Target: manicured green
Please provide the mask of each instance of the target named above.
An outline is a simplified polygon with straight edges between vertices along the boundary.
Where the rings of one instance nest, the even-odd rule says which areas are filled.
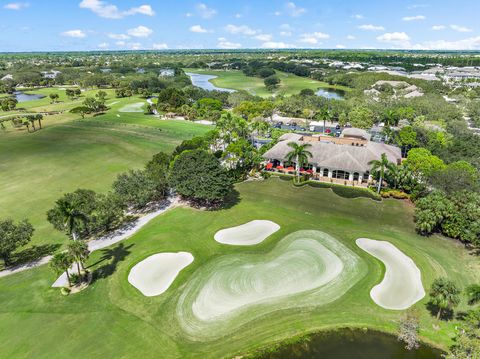
[[[382,263],[358,248],[354,241],[360,237],[390,241],[413,259],[422,272],[423,283],[427,291],[435,278],[446,276],[455,282],[460,289],[480,280],[480,267],[478,257],[472,256],[458,242],[437,236],[426,238],[415,233],[412,213],[413,209],[403,201],[391,200],[376,201],[364,198],[349,199],[338,196],[329,189],[306,187],[296,188],[289,182],[273,178],[268,180],[247,182],[237,185],[239,203],[222,210],[210,211],[182,208],[173,209],[153,220],[133,237],[109,249],[93,253],[87,263],[95,273],[94,282],[84,292],[64,297],[59,290],[49,288],[56,275],[46,266],[0,279],[0,353],[7,358],[33,357],[38,358],[64,357],[82,358],[122,357],[127,358],[210,358],[233,357],[287,338],[318,330],[344,326],[368,327],[391,332],[395,331],[402,312],[385,310],[374,304],[369,295],[370,289],[381,281],[384,271]],[[285,309],[254,320],[234,331],[228,330],[236,324],[226,325],[222,337],[206,342],[194,337],[187,338],[180,328],[177,313],[178,300],[184,289],[201,268],[224,255],[241,254],[258,256],[269,253],[282,238],[296,230],[320,230],[339,240],[367,264],[367,273],[343,296],[334,302],[317,308]],[[126,281],[129,271],[134,265],[152,254],[166,251],[189,251],[195,258],[194,262],[183,270],[165,293],[156,297],[145,297]],[[280,225],[281,229],[259,245],[248,247],[222,245],[213,240],[213,236],[220,229],[238,225],[256,219],[272,220]],[[422,339],[445,348],[455,334],[456,320],[440,323],[440,330],[434,329],[435,320],[426,309],[427,296],[415,306],[420,314],[420,334]],[[467,310],[466,297],[462,297],[458,311]]]
[[[229,71],[219,70],[191,69],[183,69],[187,72],[218,76],[217,78],[210,80],[215,86],[239,90],[243,90],[262,97],[268,97],[275,93],[288,95],[298,94],[301,90],[306,88],[314,90],[321,88],[328,88],[347,91],[350,89],[343,86],[332,86],[325,82],[314,80],[310,78],[302,77],[293,74],[277,71],[277,75],[281,81],[279,88],[273,93],[267,90],[264,83],[264,79],[257,77],[247,77],[241,70],[227,70]]]
[[[65,236],[54,229],[46,220],[46,212],[62,194],[83,188],[107,192],[118,173],[128,170],[141,168],[156,153],[160,151],[170,152],[183,140],[205,133],[210,127],[185,121],[163,120],[139,113],[118,113],[118,106],[129,102],[138,102],[138,98],[133,99],[107,99],[107,104],[117,102],[105,115],[80,119],[78,115],[66,113],[55,116],[47,116],[43,122],[43,129],[28,134],[24,129],[18,130],[9,128],[6,133],[0,133],[0,218],[11,217],[16,220],[28,218],[36,229],[31,245],[55,244],[65,241]]]

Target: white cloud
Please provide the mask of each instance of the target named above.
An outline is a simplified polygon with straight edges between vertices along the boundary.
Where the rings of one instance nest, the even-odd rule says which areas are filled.
[[[280,34],[282,36],[291,36],[292,34],[292,32],[290,31],[281,31]]]
[[[442,25],[433,25],[431,29],[435,31],[438,31],[446,29],[446,26]]]
[[[73,30],[71,30],[63,32],[60,34],[63,36],[75,38],[84,38],[86,37],[86,33],[84,31],[77,29]]]
[[[107,35],[109,38],[117,40],[125,40],[130,39],[130,36],[129,36],[125,34],[117,34],[111,33]]]
[[[306,33],[302,35],[299,41],[305,43],[314,45],[319,43],[319,40],[329,39],[330,35],[325,33],[319,32],[316,32],[312,33]]]
[[[168,49],[168,45],[165,43],[155,43],[152,45],[152,49],[157,50],[161,50]]]
[[[122,11],[116,6],[100,0],[82,0],[79,5],[80,8],[86,9],[90,10],[99,16],[104,18],[113,19],[119,19],[136,14],[140,14],[144,15],[151,16],[155,15],[155,13],[150,5],[142,5],[138,7],[133,7],[128,10]]]
[[[280,49],[291,48],[295,47],[293,45],[282,42],[267,41],[262,44],[262,48],[275,49]]]
[[[140,50],[142,48],[142,44],[137,42],[133,43],[128,43],[127,46],[132,50]]]
[[[199,3],[198,5],[197,3],[196,9],[198,13],[202,18],[209,19],[213,17],[217,14],[217,10],[210,8],[205,4],[203,3]]]
[[[294,17],[298,17],[306,13],[306,9],[304,8],[298,7],[295,3],[291,2],[287,2],[286,6],[286,11],[290,16]]]
[[[430,6],[426,4],[412,4],[414,5],[410,5],[406,8],[410,10],[421,8],[426,8]]]
[[[255,34],[258,32],[245,25],[238,26],[230,24],[225,27],[225,29],[226,31],[232,34],[240,34],[250,36],[256,35]]]
[[[217,47],[223,49],[237,49],[242,47],[240,43],[236,43],[228,41],[226,38],[220,37],[222,38],[218,38],[218,42]]]
[[[452,24],[454,25],[450,25],[450,28],[455,31],[460,32],[472,32],[473,30],[463,26]]]
[[[142,25],[138,26],[138,27],[127,30],[127,34],[133,37],[140,37],[142,38],[150,36],[153,32],[153,30],[149,29],[149,28]]]
[[[239,13],[237,13],[233,16],[238,19],[243,17],[243,15]]]
[[[359,19],[364,19],[364,16],[361,14],[355,14],[350,17],[352,18],[357,19],[361,20]]]
[[[28,7],[31,5],[28,3],[24,3],[16,2],[14,3],[8,3],[3,6],[5,8],[3,9],[14,10],[20,10]]]
[[[255,39],[261,41],[268,42],[272,40],[272,35],[268,34],[259,34],[254,37]]]
[[[124,41],[117,41],[115,44],[120,47],[122,47],[126,45],[126,42]]]
[[[439,40],[435,41],[428,41],[414,46],[415,49],[424,50],[480,50],[480,36],[476,36],[478,37],[473,37],[465,39],[454,41]]]
[[[279,11],[275,11],[274,14],[276,16],[280,16],[282,13]]]
[[[187,17],[191,17],[194,15],[192,13],[188,12],[184,15]]]
[[[337,44],[335,47],[338,49],[345,49],[346,47],[346,46],[341,44]]]
[[[101,43],[96,46],[101,49],[107,49],[109,48],[109,44],[105,42]]]
[[[409,48],[411,47],[410,41],[410,37],[404,32],[393,32],[391,33],[386,33],[382,35],[377,37],[377,40],[383,42],[392,44],[394,47]]]
[[[427,18],[423,15],[418,15],[414,16],[407,16],[402,18],[403,21],[417,21],[424,20]]]
[[[366,24],[358,26],[359,29],[367,31],[382,31],[386,29],[382,26],[379,26],[371,24]]]
[[[204,28],[200,25],[194,25],[189,28],[189,29],[191,32],[198,33],[205,33],[209,32],[208,30]]]
[[[349,40],[354,40],[357,38],[355,36],[351,35],[347,35],[346,39]]]

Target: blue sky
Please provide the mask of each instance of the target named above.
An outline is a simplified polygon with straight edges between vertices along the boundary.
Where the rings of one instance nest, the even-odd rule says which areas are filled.
[[[327,48],[442,49],[452,50],[457,49],[480,50],[480,26],[476,20],[480,10],[480,0],[433,0],[421,2],[393,0],[304,0],[288,1],[276,0],[238,1],[219,0],[211,1],[169,0],[154,1],[96,0],[0,0],[0,51],[45,51],[96,50],[214,48]]]

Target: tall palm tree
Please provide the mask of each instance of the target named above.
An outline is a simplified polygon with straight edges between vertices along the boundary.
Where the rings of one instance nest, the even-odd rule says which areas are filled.
[[[373,160],[368,163],[371,167],[371,171],[379,174],[379,177],[377,193],[380,193],[381,188],[383,180],[385,177],[386,172],[395,170],[393,168],[395,165],[391,162],[388,159],[385,153],[382,153],[381,158],[378,160]]]
[[[437,316],[437,320],[441,318],[442,311],[448,309],[451,310],[460,303],[460,296],[459,298],[460,291],[453,282],[446,278],[436,278],[432,284],[430,291],[430,302],[438,308]]]
[[[89,254],[88,245],[83,241],[75,241],[68,244],[68,254],[75,260],[79,277],[81,276],[81,272],[80,267],[85,270],[84,263],[87,258],[88,258]]]
[[[326,120],[330,118],[331,116],[331,112],[329,108],[329,107],[326,106],[322,108],[321,107],[320,111],[317,116],[319,117],[319,119],[323,120],[323,133],[325,136],[326,128]]]
[[[307,163],[309,158],[313,157],[312,153],[307,150],[307,148],[311,147],[311,144],[306,143],[304,144],[299,144],[295,142],[291,142],[287,145],[293,149],[287,154],[286,159],[290,162],[294,160],[296,164],[297,180],[298,182],[300,178],[300,171],[301,165]]]
[[[58,253],[53,256],[51,261],[50,262],[50,266],[55,272],[59,274],[63,272],[67,273],[66,274],[69,286],[71,286],[71,280],[70,275],[68,271],[73,262],[73,258],[66,252],[60,252],[62,253]]]
[[[64,222],[64,225],[69,235],[71,235],[74,241],[78,240],[77,239],[77,231],[81,223],[86,221],[86,216],[80,211],[74,207],[70,201],[61,200],[58,204],[59,204],[59,210]]]

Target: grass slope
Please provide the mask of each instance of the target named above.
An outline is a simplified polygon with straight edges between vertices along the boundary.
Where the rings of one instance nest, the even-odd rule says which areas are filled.
[[[272,96],[272,92],[269,92],[265,87],[263,79],[256,77],[248,77],[238,70],[228,70],[230,71],[216,70],[194,69],[183,69],[187,72],[219,76],[217,78],[210,80],[215,86],[239,90],[244,90],[258,96],[265,97]],[[348,88],[341,86],[332,86],[324,82],[314,80],[309,78],[297,76],[293,74],[277,71],[277,76],[282,80],[279,88],[275,93],[289,95],[297,94],[303,89],[309,89],[316,90],[320,88],[327,88],[348,91]]]
[[[136,113],[118,113],[118,108],[129,102],[138,102],[136,98],[116,100],[110,98],[106,103],[117,102],[106,115],[80,120],[68,113],[56,116],[49,116],[44,120],[43,129],[32,133],[27,133],[24,129],[18,130],[9,129],[6,133],[0,133],[0,214],[0,218],[10,217],[16,219],[29,218],[36,229],[31,245],[55,244],[65,240],[65,236],[54,230],[46,220],[46,212],[62,194],[80,188],[92,189],[98,191],[107,191],[117,174],[129,169],[140,168],[155,153],[162,151],[170,151],[183,140],[204,133],[210,127],[183,121],[166,121]]]
[[[94,283],[84,292],[63,298],[58,291],[49,287],[56,277],[46,266],[0,279],[0,351],[4,357],[15,358],[25,357],[48,358],[59,356],[77,358],[125,357],[158,358],[208,358],[231,357],[294,336],[323,329],[346,326],[368,327],[395,332],[401,312],[385,310],[374,304],[369,295],[370,289],[382,280],[384,269],[382,263],[357,247],[354,241],[360,237],[388,240],[413,259],[421,270],[424,285],[427,289],[435,277],[447,275],[461,287],[480,280],[478,258],[470,256],[460,244],[437,236],[423,238],[415,234],[411,208],[400,201],[386,200],[379,202],[364,198],[348,199],[337,196],[331,190],[311,187],[295,188],[290,183],[276,179],[239,184],[240,202],[231,208],[212,212],[181,208],[170,211],[152,221],[132,238],[111,248],[93,254],[88,264],[96,271]],[[258,255],[270,253],[280,239],[293,232],[305,229],[320,230],[336,238],[360,257],[368,266],[368,274],[361,279],[343,296],[334,302],[318,308],[287,309],[257,318],[247,324],[232,322],[231,327],[240,326],[238,330],[206,343],[199,338],[187,338],[180,327],[176,312],[178,300],[189,280],[210,262],[231,254]],[[126,281],[130,268],[150,255],[165,251],[188,251],[194,255],[195,261],[181,272],[169,290],[159,297],[144,297]],[[212,238],[219,229],[238,225],[256,219],[273,220],[282,228],[258,246],[238,247],[219,244]],[[441,323],[439,332],[433,329],[434,320],[425,308],[427,297],[416,305],[421,315],[421,338],[445,347],[449,345],[455,332],[455,321]],[[464,299],[458,310],[465,310],[467,306]]]

